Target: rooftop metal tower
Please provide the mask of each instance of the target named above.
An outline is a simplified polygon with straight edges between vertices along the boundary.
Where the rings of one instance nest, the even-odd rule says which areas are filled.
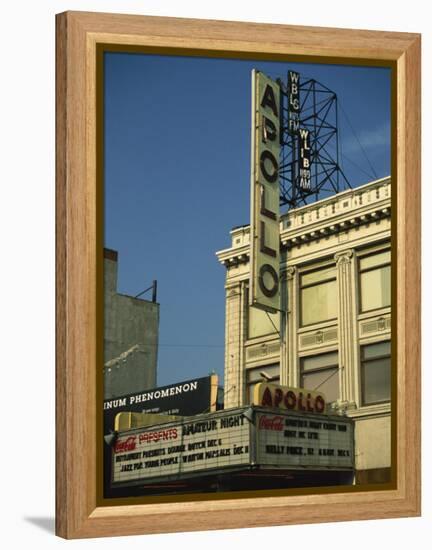
[[[338,118],[337,95],[327,87],[313,79],[301,79],[300,72],[288,71],[286,84],[278,79],[280,88],[281,146],[281,155],[279,171],[280,187],[280,205],[293,208],[310,203],[352,187],[341,169],[339,161],[340,156],[338,132]]]

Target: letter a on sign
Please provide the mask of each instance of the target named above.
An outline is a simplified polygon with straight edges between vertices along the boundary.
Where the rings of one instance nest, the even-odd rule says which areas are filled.
[[[259,71],[253,70],[252,75],[252,128],[251,143],[252,147],[251,162],[251,230],[250,294],[249,305],[274,313],[280,309],[280,292],[279,283],[280,261],[279,208],[280,119],[279,115],[280,89],[278,84]]]

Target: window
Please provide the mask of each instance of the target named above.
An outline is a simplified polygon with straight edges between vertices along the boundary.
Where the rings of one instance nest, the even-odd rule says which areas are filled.
[[[312,391],[321,391],[325,396],[328,403],[339,399],[339,378],[338,373],[339,369],[338,362],[338,351],[307,357],[301,358],[301,386],[306,389]]]
[[[274,364],[266,365],[246,370],[246,402],[251,403],[253,399],[253,390],[256,383],[266,381],[266,379],[259,374],[263,372],[269,376],[271,380],[268,380],[275,383],[279,383],[280,377],[280,368],[278,363]]]
[[[337,296],[336,273],[335,265],[326,268],[303,274],[300,281],[301,291],[301,322],[302,326],[309,325],[337,318]]]
[[[361,376],[362,398],[362,405],[371,405],[390,401],[391,379],[391,350],[390,341],[379,342],[379,343],[362,346],[361,351]]]
[[[359,259],[360,283],[360,301],[361,313],[386,307],[391,305],[391,279],[390,250],[365,257]]]
[[[268,335],[278,336],[280,328],[280,313],[269,313],[255,307],[250,306],[248,309],[248,338],[253,338]]]

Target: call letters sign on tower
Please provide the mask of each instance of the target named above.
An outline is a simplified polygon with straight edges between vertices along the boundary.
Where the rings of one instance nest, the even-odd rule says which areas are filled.
[[[280,262],[279,213],[279,166],[280,144],[280,92],[279,85],[259,71],[253,70],[252,75],[252,148],[251,207],[251,267],[250,290],[250,305],[272,312],[278,311],[280,307],[279,276]]]

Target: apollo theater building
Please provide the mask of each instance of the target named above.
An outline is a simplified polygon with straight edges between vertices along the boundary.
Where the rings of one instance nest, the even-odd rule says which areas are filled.
[[[318,391],[325,395],[328,413],[351,419],[354,427],[354,484],[386,483],[391,480],[391,396],[392,392],[391,293],[391,177],[386,177],[289,210],[284,214],[279,213],[278,165],[279,151],[278,86],[261,73],[255,73],[253,91],[255,99],[252,130],[251,224],[231,230],[231,247],[217,252],[217,259],[226,269],[225,292],[226,325],[225,358],[225,408],[241,407],[254,402],[255,384],[263,381],[286,388],[303,388],[304,393]]]

